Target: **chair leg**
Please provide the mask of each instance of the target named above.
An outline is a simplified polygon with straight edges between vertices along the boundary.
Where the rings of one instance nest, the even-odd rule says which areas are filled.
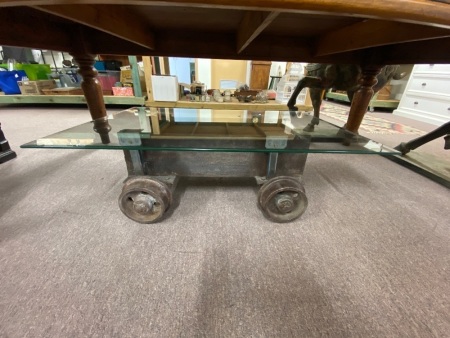
[[[11,149],[8,142],[5,137],[3,132],[1,128],[1,122],[0,125],[0,164],[8,161],[16,157],[17,157],[16,153],[13,151]]]

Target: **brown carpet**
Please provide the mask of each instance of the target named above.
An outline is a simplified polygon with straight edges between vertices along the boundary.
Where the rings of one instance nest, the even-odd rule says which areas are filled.
[[[257,187],[249,179],[215,180],[182,179],[177,189],[175,208],[164,221],[151,225],[142,225],[132,222],[119,211],[117,200],[127,173],[121,151],[59,150],[20,149],[18,145],[89,120],[86,109],[16,109],[2,108],[0,114],[3,129],[18,158],[0,165],[0,337],[378,337],[450,337],[450,190],[436,183],[377,155],[343,155],[313,154],[308,157],[304,180],[309,206],[302,218],[289,224],[275,224],[265,220],[256,205]]]

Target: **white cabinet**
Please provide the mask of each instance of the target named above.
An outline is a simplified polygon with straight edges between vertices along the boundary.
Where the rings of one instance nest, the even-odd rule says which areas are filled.
[[[445,123],[450,121],[450,64],[423,64],[419,65],[415,65],[401,100],[397,109],[393,111],[393,114],[440,126]]]

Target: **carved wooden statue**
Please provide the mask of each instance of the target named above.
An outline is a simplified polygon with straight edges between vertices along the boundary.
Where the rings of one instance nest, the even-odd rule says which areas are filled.
[[[354,94],[359,88],[362,75],[361,67],[356,65],[321,64],[315,63],[306,65],[306,76],[299,81],[287,105],[292,112],[298,110],[295,106],[297,97],[302,89],[306,87],[310,88],[310,95],[314,110],[314,116],[310,123],[303,130],[313,132],[314,126],[319,124],[320,107],[322,101],[323,91],[332,88],[338,90],[346,91],[351,103]],[[377,77],[377,82],[373,87],[374,94],[377,92],[392,79],[401,79],[406,73],[398,74],[399,65],[389,65],[383,67]]]

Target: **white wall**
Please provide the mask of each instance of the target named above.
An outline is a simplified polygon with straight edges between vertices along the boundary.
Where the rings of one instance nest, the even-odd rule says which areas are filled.
[[[203,59],[200,58],[196,59],[196,77],[197,81],[199,81],[205,84],[207,89],[211,89],[211,59]]]
[[[281,76],[285,74],[287,62],[272,62],[270,72],[270,76],[277,76],[279,75],[279,71],[281,72]]]
[[[176,75],[179,83],[185,83],[190,84],[191,82],[190,65],[191,58],[187,58],[169,57],[169,61],[170,75]]]

